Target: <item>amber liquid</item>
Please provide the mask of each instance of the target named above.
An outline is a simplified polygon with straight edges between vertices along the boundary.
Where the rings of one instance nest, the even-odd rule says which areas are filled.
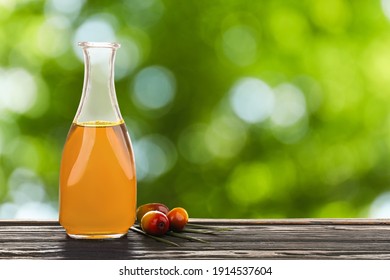
[[[61,165],[60,176],[60,223],[72,237],[89,238],[103,238],[118,237],[126,233],[135,221],[136,199],[136,179],[134,158],[125,123],[92,122],[92,123],[73,124],[69,132],[64,148]]]

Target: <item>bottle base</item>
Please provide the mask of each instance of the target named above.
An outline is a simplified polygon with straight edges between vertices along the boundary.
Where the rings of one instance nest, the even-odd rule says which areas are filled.
[[[128,232],[121,233],[107,234],[101,233],[103,234],[98,233],[88,234],[72,234],[67,232],[67,235],[72,238],[75,239],[115,239],[120,238],[126,235],[127,233]]]

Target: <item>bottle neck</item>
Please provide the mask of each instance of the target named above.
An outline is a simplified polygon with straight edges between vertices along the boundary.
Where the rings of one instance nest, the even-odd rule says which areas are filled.
[[[83,90],[81,99],[77,113],[74,122],[81,125],[95,125],[99,126],[104,125],[111,125],[123,122],[116,97],[114,82],[114,64],[116,51],[116,47],[111,44],[105,44],[101,43],[96,46],[96,43],[80,43],[80,45],[83,49],[85,69]]]

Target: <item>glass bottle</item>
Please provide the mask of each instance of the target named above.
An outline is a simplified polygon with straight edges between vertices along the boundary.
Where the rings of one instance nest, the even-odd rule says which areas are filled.
[[[60,224],[65,228],[68,235],[73,238],[89,239],[96,238],[117,238],[126,234],[135,221],[136,201],[136,180],[135,165],[132,147],[126,126],[119,110],[114,84],[114,68],[115,54],[120,45],[116,43],[79,42],[79,46],[83,49],[85,67],[83,91],[78,109],[67,137],[62,156],[60,174],[60,195],[59,218]]]

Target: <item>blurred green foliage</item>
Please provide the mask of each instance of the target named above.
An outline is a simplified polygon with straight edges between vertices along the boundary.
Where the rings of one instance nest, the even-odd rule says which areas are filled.
[[[27,218],[56,217],[58,193],[58,175],[62,148],[80,99],[83,80],[83,62],[77,41],[119,41],[123,47],[118,50],[116,64],[116,89],[119,103],[133,142],[137,164],[139,203],[162,202],[170,206],[184,206],[193,217],[241,218],[322,217],[363,217],[380,215],[389,204],[390,165],[390,1],[309,0],[305,1],[277,0],[273,1],[223,0],[206,1],[152,0],[103,1],[59,0],[38,1],[20,0],[0,0],[0,168],[0,218]]]

